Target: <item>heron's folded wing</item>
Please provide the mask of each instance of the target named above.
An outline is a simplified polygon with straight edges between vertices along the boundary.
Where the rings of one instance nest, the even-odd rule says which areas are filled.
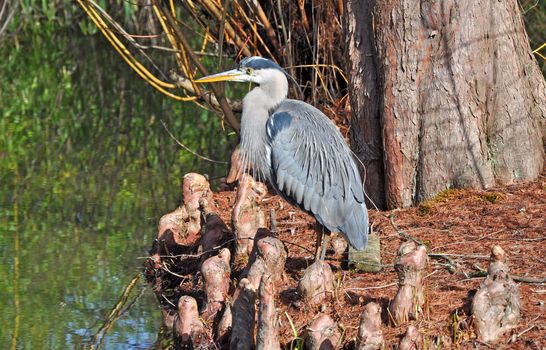
[[[317,109],[301,102],[284,105],[269,118],[266,127],[271,149],[272,179],[273,184],[282,195],[292,203],[313,214],[321,224],[332,231],[341,231],[355,247],[361,249],[365,245],[367,234],[368,219],[359,175],[350,152],[341,135],[333,123]]]

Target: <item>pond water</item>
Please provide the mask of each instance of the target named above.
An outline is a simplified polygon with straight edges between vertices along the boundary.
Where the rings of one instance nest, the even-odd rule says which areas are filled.
[[[138,258],[145,256],[153,231],[150,224],[139,224],[137,219],[133,226],[110,232],[98,232],[83,225],[59,222],[59,225],[42,225],[38,223],[20,222],[8,228],[11,237],[2,236],[2,255],[12,272],[2,276],[2,299],[4,305],[1,318],[0,344],[4,348],[33,349],[82,348],[97,342],[95,335],[107,320],[109,314],[121,297],[127,284],[140,273],[142,260]],[[156,300],[144,283],[138,281],[128,298],[135,303],[118,318],[103,340],[105,349],[150,348],[156,340],[160,322]],[[25,211],[27,207],[23,206],[14,211]],[[2,232],[6,229],[3,221]]]
[[[2,311],[0,315],[0,349],[56,349],[89,348],[100,345],[103,349],[143,349],[154,348],[160,331],[161,319],[156,298],[140,276],[144,259],[157,231],[157,221],[162,214],[174,209],[179,186],[177,179],[162,186],[150,181],[126,185],[130,187],[145,188],[140,196],[124,194],[115,199],[115,206],[108,199],[118,183],[127,180],[106,176],[98,172],[81,177],[82,182],[67,183],[63,191],[56,192],[57,180],[43,177],[34,181],[12,178],[8,186],[4,180],[2,194],[5,206],[0,210],[0,252],[3,260],[0,269],[0,298]],[[94,193],[92,202],[77,194],[83,192],[91,179],[96,182],[95,188],[101,188],[102,193]],[[159,195],[154,198],[150,190],[155,187],[160,191],[173,191],[173,200],[163,200],[164,196]],[[105,207],[109,210],[96,210],[96,207]]]
[[[213,179],[225,174],[225,165],[205,163],[177,146],[164,130],[160,120],[164,120],[172,132],[190,148],[206,156],[226,160],[235,138],[221,128],[219,118],[192,105],[174,102],[154,91],[129,69],[100,36],[76,37],[73,32],[63,38],[40,32],[21,34],[15,46],[0,46],[0,195],[0,349],[76,349],[98,347],[105,349],[141,349],[156,348],[161,321],[156,299],[139,276],[148,250],[157,231],[157,223],[161,215],[174,209],[180,199],[180,185],[183,174],[193,171],[206,173]]]

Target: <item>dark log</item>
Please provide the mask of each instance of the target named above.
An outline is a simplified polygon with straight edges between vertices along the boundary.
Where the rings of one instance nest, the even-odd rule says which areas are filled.
[[[205,260],[209,257],[215,254],[215,250],[223,244],[227,242],[230,232],[227,226],[218,214],[216,206],[206,198],[200,198],[200,207],[203,214],[201,233],[201,236],[199,242],[198,253],[202,254],[201,261]]]
[[[254,336],[256,308],[255,304],[256,298],[256,291],[251,282],[247,279],[243,278],[239,283],[239,285],[233,297],[232,316],[232,327],[230,343],[230,350],[250,350],[254,348],[255,340]]]
[[[416,320],[422,312],[422,309],[425,301],[424,292],[424,284],[423,280],[428,261],[426,250],[425,246],[418,246],[412,241],[406,241],[399,248],[395,266],[398,277],[398,282],[399,288],[395,297],[390,306],[390,311],[394,322],[398,325],[407,322],[411,319]]]
[[[487,276],[478,289],[472,301],[472,311],[476,333],[479,340],[488,343],[497,341],[503,334],[516,327],[521,317],[521,299],[518,286],[509,275],[509,271],[504,250],[499,246],[494,246],[491,251],[491,258]]]
[[[356,348],[358,350],[374,350],[381,349],[384,345],[383,333],[381,327],[381,307],[376,302],[371,302],[366,304],[361,315]]]

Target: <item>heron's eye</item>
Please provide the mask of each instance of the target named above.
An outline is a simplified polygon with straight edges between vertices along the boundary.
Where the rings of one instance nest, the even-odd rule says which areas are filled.
[[[247,68],[246,71],[247,74],[250,75],[252,74],[253,70],[251,68]]]

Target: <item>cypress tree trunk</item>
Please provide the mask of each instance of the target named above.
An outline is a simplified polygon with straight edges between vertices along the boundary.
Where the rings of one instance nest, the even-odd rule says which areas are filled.
[[[546,110],[546,84],[532,54],[516,0],[491,1],[487,0],[420,0],[367,1],[346,0],[345,25],[351,74],[352,142],[359,156],[370,164],[367,170],[367,190],[374,200],[391,208],[409,206],[431,197],[445,189],[457,187],[485,188],[536,179],[543,169]],[[377,153],[378,145],[382,145],[382,158]]]

